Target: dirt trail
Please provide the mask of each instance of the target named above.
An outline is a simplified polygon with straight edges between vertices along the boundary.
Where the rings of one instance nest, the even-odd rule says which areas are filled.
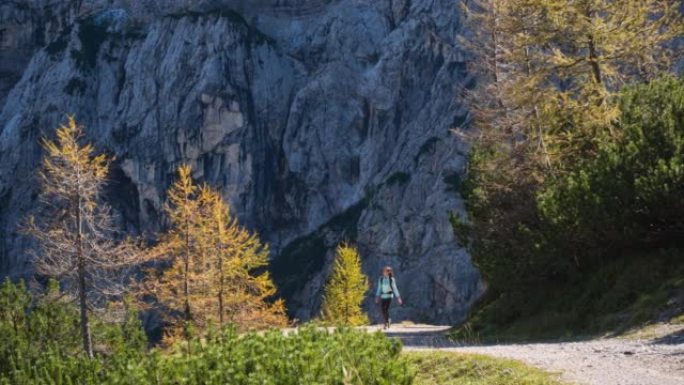
[[[449,342],[444,336],[447,327],[426,325],[398,325],[392,327],[386,334],[400,338],[404,341],[406,350],[434,350],[484,354],[499,357],[515,359],[548,371],[558,373],[560,378],[568,382],[586,385],[684,385],[684,325],[665,325],[649,331],[648,335],[640,338],[605,338],[575,342],[506,344],[474,346],[459,346]],[[382,329],[374,326],[368,330]]]

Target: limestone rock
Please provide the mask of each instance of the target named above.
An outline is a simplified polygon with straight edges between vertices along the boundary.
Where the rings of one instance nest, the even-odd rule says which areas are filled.
[[[86,126],[90,141],[117,157],[108,194],[122,227],[131,233],[150,234],[166,225],[162,208],[166,191],[180,163],[192,164],[196,178],[219,187],[244,225],[259,231],[272,246],[273,274],[294,318],[307,319],[317,315],[322,288],[336,243],[346,239],[359,243],[365,269],[374,283],[381,265],[393,264],[406,305],[394,317],[430,322],[453,323],[460,321],[483,290],[483,284],[467,253],[458,246],[448,221],[449,212],[464,210],[455,190],[463,171],[467,146],[448,131],[464,122],[467,112],[458,97],[471,80],[456,38],[460,25],[458,8],[452,0],[257,0],[78,1],[16,0],[0,5],[0,192],[0,273],[18,275],[31,271],[26,249],[31,243],[17,232],[18,222],[35,207],[38,188],[35,172],[42,156],[37,140],[51,131],[70,113]]]

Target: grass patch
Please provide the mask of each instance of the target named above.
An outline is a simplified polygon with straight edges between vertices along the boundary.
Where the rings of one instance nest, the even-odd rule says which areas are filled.
[[[553,375],[538,369],[530,367],[518,361],[499,359],[486,356],[444,352],[405,352],[401,354],[408,360],[411,369],[416,373],[413,385],[547,385],[558,385],[563,384],[555,379]]]
[[[684,314],[682,314],[671,319],[669,322],[676,325],[684,325]]]
[[[480,306],[475,312],[467,324],[454,331],[451,337],[457,340],[466,340],[475,336],[485,342],[507,341],[572,339],[605,335],[617,335],[658,322],[683,319],[684,303],[680,303],[684,293],[684,250],[667,250],[627,256],[610,262],[570,284],[561,285],[547,282],[534,290],[505,293],[497,298]]]
[[[411,385],[413,376],[406,359],[400,356],[401,345],[398,341],[386,338],[381,332],[372,334],[352,329],[338,329],[332,332],[308,327],[286,335],[279,330],[272,330],[261,333],[238,334],[234,328],[226,328],[203,337],[192,338],[189,343],[180,341],[167,349],[156,348],[149,350],[120,347],[105,355],[98,354],[93,360],[51,344],[44,352],[23,341],[11,340],[12,345],[0,347],[0,384],[90,384],[113,385],[132,384],[141,385],[164,384],[206,385],[301,384],[338,385]]]

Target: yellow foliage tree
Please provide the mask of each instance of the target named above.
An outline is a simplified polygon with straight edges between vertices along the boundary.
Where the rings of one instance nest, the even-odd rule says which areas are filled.
[[[168,190],[168,199],[165,209],[170,221],[170,227],[149,254],[151,258],[168,264],[170,267],[161,271],[151,269],[150,276],[144,282],[145,292],[153,295],[167,310],[167,321],[172,325],[168,335],[176,335],[181,329],[187,339],[188,329],[194,323],[202,323],[201,313],[202,304],[206,299],[207,291],[205,262],[202,257],[201,236],[201,221],[199,195],[199,187],[192,180],[190,166],[184,165],[178,168],[178,178]]]
[[[281,299],[269,304],[269,299],[276,294],[276,289],[267,271],[263,271],[268,264],[269,247],[262,243],[256,233],[252,233],[240,226],[236,218],[231,215],[229,207],[217,191],[205,186],[202,190],[200,199],[205,223],[203,234],[206,240],[205,244],[209,251],[209,283],[211,298],[208,303],[208,317],[222,325],[228,323],[237,325],[242,328],[260,328],[270,326],[283,326],[287,324],[284,303]],[[254,273],[263,270],[258,274]]]
[[[242,228],[231,214],[229,207],[218,192],[207,186],[200,187],[192,181],[190,166],[180,166],[178,179],[169,189],[166,210],[171,223],[169,231],[160,238],[160,242],[149,253],[150,259],[164,261],[169,267],[162,270],[152,270],[148,278],[143,282],[144,292],[152,294],[167,310],[168,320],[171,326],[167,337],[173,338],[182,330],[186,338],[190,327],[202,331],[211,323],[222,325],[235,324],[244,329],[271,326],[284,326],[287,322],[283,300],[268,302],[277,292],[267,272],[255,273],[268,265],[268,246],[261,243],[257,235]]]
[[[356,247],[344,243],[338,245],[332,271],[329,277],[324,290],[324,299],[322,309],[322,318],[324,322],[331,324],[339,324],[353,326],[368,324],[368,317],[361,306],[369,286],[367,277],[363,273],[361,269],[361,260]]]
[[[488,135],[493,142],[512,145],[511,152],[526,151],[548,170],[562,169],[565,165],[594,152],[597,137],[616,134],[604,131],[617,117],[617,108],[610,99],[624,84],[651,79],[664,72],[670,71],[677,56],[672,51],[672,40],[684,33],[684,26],[678,0],[469,0],[464,3],[469,26],[463,40],[473,53],[480,86],[472,95],[476,122],[484,135]]]
[[[80,324],[84,350],[87,356],[93,357],[93,346],[90,327],[90,312],[103,302],[102,298],[123,293],[126,275],[123,269],[140,261],[136,249],[128,240],[118,241],[113,226],[111,211],[102,199],[102,192],[109,170],[109,159],[104,155],[95,155],[93,145],[80,143],[84,131],[72,117],[68,117],[68,123],[57,128],[57,141],[43,139],[42,144],[46,153],[40,174],[42,185],[41,200],[46,204],[40,218],[29,217],[24,231],[38,241],[38,249],[34,260],[37,273],[61,279],[65,284],[65,288],[77,298],[80,311]]]

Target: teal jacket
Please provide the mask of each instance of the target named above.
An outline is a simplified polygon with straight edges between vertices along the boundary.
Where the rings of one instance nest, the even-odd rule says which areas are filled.
[[[378,281],[376,292],[376,297],[379,297],[383,299],[389,299],[395,297],[400,297],[400,294],[397,288],[395,279],[393,276],[392,278],[381,276]]]

